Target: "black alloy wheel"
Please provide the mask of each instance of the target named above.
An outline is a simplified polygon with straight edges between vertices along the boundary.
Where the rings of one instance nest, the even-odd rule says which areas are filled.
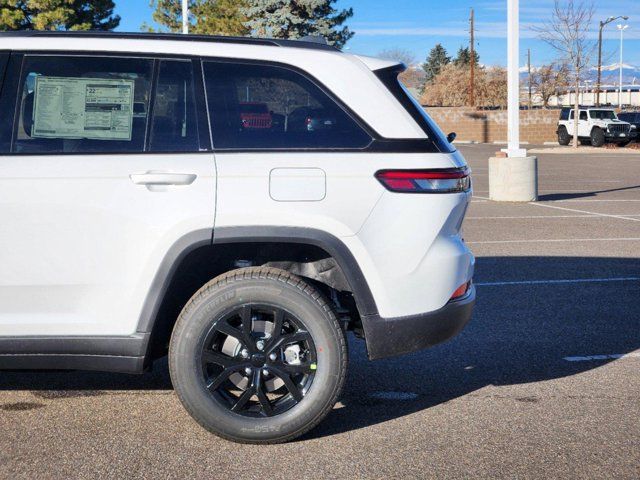
[[[205,339],[202,350],[203,381],[215,399],[232,412],[249,417],[272,416],[285,412],[301,401],[312,384],[317,366],[317,355],[313,341],[309,333],[293,315],[276,306],[247,304],[235,309],[216,321]]]

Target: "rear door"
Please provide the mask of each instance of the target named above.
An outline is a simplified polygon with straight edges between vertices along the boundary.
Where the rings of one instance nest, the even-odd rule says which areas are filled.
[[[215,205],[215,169],[206,120],[197,102],[202,99],[200,64],[189,59],[77,54],[47,55],[29,54],[14,56],[2,100],[3,116],[13,120],[11,128],[4,130],[0,170],[0,336],[27,335],[126,335],[135,332],[144,301],[165,254],[179,239],[193,231],[212,229]]]

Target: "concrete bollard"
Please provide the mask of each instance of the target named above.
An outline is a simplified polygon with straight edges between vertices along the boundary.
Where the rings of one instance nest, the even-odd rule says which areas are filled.
[[[533,157],[509,158],[493,157],[489,159],[489,183],[490,199],[494,201],[513,202],[528,202],[537,200],[538,192],[537,157]]]

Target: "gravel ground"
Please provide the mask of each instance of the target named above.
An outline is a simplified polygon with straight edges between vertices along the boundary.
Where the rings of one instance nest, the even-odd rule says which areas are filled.
[[[474,170],[475,196],[465,223],[465,237],[477,256],[478,305],[474,320],[462,334],[444,345],[402,358],[367,362],[362,342],[350,338],[351,361],[346,390],[340,403],[320,426],[301,440],[280,446],[240,446],[213,437],[196,425],[185,413],[172,391],[165,362],[159,362],[151,373],[140,376],[74,372],[2,372],[0,380],[0,478],[231,478],[235,479],[322,478],[640,478],[640,155],[596,154],[583,157],[539,154],[541,201],[531,204],[497,204],[487,200],[487,158],[499,147],[483,145],[460,146]]]

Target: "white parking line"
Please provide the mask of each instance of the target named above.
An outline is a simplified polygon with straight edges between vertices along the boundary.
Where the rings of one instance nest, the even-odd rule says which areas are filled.
[[[562,189],[562,193],[561,191],[560,194],[571,193],[575,193],[590,194],[593,193],[589,190],[583,190],[585,189],[577,190],[568,190]],[[549,193],[553,193],[558,194],[558,188],[554,188],[556,189],[539,189],[538,192]],[[486,193],[484,194],[491,192],[488,190],[474,190],[475,193]]]
[[[559,218],[597,218],[599,217],[589,214],[587,215],[546,215],[534,216],[536,215],[528,216],[491,216],[469,217],[465,217],[465,220],[481,220],[504,219],[536,219]]]
[[[576,199],[567,199],[565,200],[545,200],[545,202],[562,203],[590,203],[611,202],[640,202],[640,199],[590,199],[586,200]]]
[[[602,360],[610,360],[634,358],[640,358],[640,352],[633,352],[625,354],[610,354],[600,355],[578,356],[571,356],[562,358],[566,361],[573,362],[593,361]]]
[[[562,207],[551,205],[547,205],[539,203],[530,202],[530,204],[545,208],[558,209],[556,210],[570,211],[578,213],[584,213],[602,217],[610,218],[621,219],[632,221],[640,222],[640,218],[633,218],[626,216],[606,214],[584,210]]]
[[[550,243],[559,242],[579,242],[602,241],[640,241],[640,237],[630,237],[626,238],[585,238],[577,239],[573,238],[559,239],[544,239],[506,240],[484,241],[468,241],[467,244],[499,244],[522,243],[543,243],[552,242]]]
[[[532,280],[514,281],[492,282],[479,282],[473,284],[476,286],[501,286],[524,285],[555,284],[589,283],[623,282],[640,281],[640,277],[614,277],[612,278],[592,278],[570,279],[544,280]]]
[[[578,213],[587,214],[603,217],[627,220],[631,221],[640,222],[640,218],[633,218],[626,216],[606,214],[584,210],[562,207],[535,202],[528,202],[527,204],[544,208],[548,208]],[[486,197],[478,196],[477,198],[487,200],[491,200]]]
[[[602,218],[598,215],[586,214],[584,215],[541,215],[537,216],[533,215],[529,216],[489,216],[469,217],[465,217],[465,220],[480,220],[503,219],[545,219],[568,218]],[[640,217],[640,214],[634,214],[626,215],[620,215],[626,217]]]

